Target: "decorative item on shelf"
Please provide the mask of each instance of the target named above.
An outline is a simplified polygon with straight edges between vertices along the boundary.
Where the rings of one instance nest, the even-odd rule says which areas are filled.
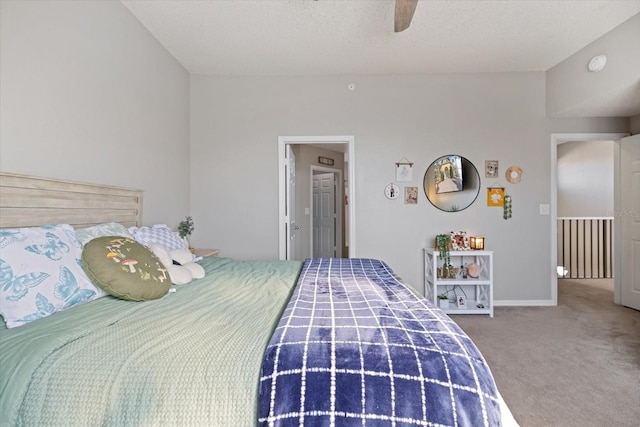
[[[467,279],[468,277],[467,269],[467,265],[465,264],[460,266],[460,274],[463,279]]]
[[[509,195],[505,195],[504,205],[503,207],[504,211],[503,214],[503,218],[506,220],[512,218],[512,197]]]
[[[396,181],[401,182],[409,182],[413,181],[413,166],[414,164],[404,157],[400,161],[395,163],[396,169]]]
[[[445,274],[445,270],[450,264],[450,247],[451,243],[450,236],[446,234],[438,234],[435,240],[436,248],[439,252],[439,258],[443,260],[443,269],[442,273]]]
[[[456,300],[458,309],[459,308],[467,308],[466,299],[466,297],[464,296],[457,296],[457,300]]]
[[[446,266],[443,265],[443,267],[438,267],[437,270],[437,278],[442,279],[455,279],[457,276],[458,272],[458,268],[456,268],[450,265]]]
[[[449,308],[449,302],[448,295],[445,293],[438,295],[439,305],[440,308]]]
[[[463,288],[457,285],[454,285],[453,290],[453,292],[455,296],[455,301],[458,308],[467,308],[467,303],[466,305],[467,297],[466,293]],[[458,289],[462,294],[462,295],[457,294]]]
[[[478,264],[474,263],[472,263],[467,266],[467,272],[468,276],[475,279],[479,278],[480,274],[481,268]]]
[[[476,250],[484,250],[484,237],[479,237],[475,236],[477,237],[471,237],[470,240],[470,245],[471,249]]]
[[[189,237],[195,229],[193,218],[190,216],[188,216],[178,224],[178,232],[180,237],[184,240],[186,245],[190,247],[188,239]]]
[[[465,231],[456,231],[458,232],[450,231],[451,248],[455,251],[468,250],[470,249],[469,241],[467,235]]]
[[[448,278],[453,279],[454,279],[457,277],[459,269],[450,265],[449,264],[448,271]]]

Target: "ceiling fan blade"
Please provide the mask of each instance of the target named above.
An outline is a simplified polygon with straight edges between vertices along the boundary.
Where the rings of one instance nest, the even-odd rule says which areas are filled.
[[[418,0],[396,0],[395,7],[395,13],[394,28],[395,32],[399,32],[403,31],[409,27],[411,23],[417,4]]]

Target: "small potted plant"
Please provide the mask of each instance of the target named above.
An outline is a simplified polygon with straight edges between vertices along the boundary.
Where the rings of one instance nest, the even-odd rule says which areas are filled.
[[[450,235],[446,234],[438,234],[436,237],[436,248],[439,252],[439,258],[443,260],[443,277],[445,271],[450,265],[450,248],[451,242]]]
[[[438,295],[439,305],[439,307],[443,309],[448,308],[449,308],[449,301],[448,297],[446,293],[444,293]]]
[[[190,247],[188,240],[188,238],[192,233],[195,229],[194,222],[191,216],[188,216],[178,224],[178,232],[181,238],[184,240],[188,247]]]

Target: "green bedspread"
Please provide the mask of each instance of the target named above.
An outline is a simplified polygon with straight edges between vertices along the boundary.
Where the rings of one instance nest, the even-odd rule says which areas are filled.
[[[139,426],[162,425],[250,426],[256,424],[256,403],[261,362],[267,343],[294,286],[302,263],[294,261],[239,261],[223,258],[208,257],[201,261],[207,273],[205,278],[180,287],[160,300],[144,302],[130,302],[107,297],[81,305],[14,329],[0,328],[0,425],[67,426]]]

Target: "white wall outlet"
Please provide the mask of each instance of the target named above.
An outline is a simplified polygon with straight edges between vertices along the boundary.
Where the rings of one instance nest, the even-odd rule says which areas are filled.
[[[540,215],[550,215],[550,205],[548,204],[540,204],[539,207],[539,211]]]

